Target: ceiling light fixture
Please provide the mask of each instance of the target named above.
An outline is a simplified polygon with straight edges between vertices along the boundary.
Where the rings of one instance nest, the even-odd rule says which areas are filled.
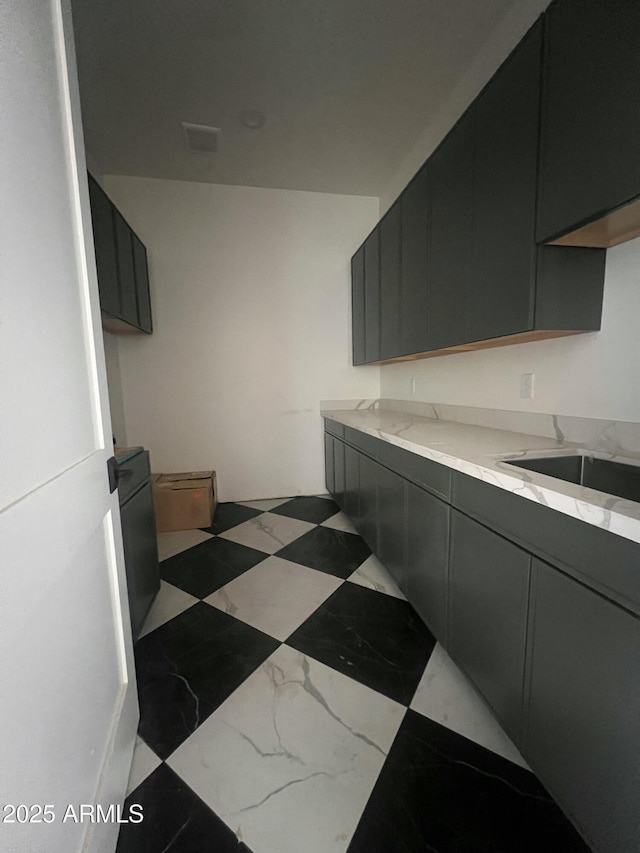
[[[248,128],[253,129],[259,129],[263,127],[266,121],[266,117],[265,114],[258,110],[254,109],[246,109],[241,112],[239,116],[241,123]]]

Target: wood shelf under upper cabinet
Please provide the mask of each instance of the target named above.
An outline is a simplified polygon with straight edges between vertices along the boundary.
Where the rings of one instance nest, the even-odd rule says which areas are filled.
[[[594,247],[607,249],[636,238],[640,236],[640,198],[611,212],[551,242],[553,245],[587,247]]]

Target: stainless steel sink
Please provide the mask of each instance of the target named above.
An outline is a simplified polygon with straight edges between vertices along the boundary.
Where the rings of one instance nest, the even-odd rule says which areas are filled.
[[[526,459],[508,460],[507,464],[533,471],[562,480],[581,485],[625,499],[640,502],[640,466],[631,465],[613,461],[595,458],[585,455],[569,455]]]

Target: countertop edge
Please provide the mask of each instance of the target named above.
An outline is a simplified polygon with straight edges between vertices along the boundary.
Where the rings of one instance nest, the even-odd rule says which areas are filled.
[[[606,458],[612,458],[611,454],[596,453],[581,445],[485,427],[433,419],[389,409],[321,410],[321,416],[365,433],[440,464],[607,531],[640,544],[640,504],[559,480],[536,472],[505,468],[505,459],[549,454],[554,456],[563,451],[582,451]],[[475,455],[463,446],[466,439],[469,444],[475,435],[485,437],[488,432],[492,433],[499,445],[501,434],[505,441],[517,438],[532,448],[520,447],[516,450]],[[451,448],[439,450],[427,441],[422,441],[400,435],[409,431],[428,433],[430,428],[443,432],[449,428]]]

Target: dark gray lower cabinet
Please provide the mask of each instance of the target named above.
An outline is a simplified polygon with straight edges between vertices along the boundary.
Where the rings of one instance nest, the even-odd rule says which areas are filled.
[[[407,483],[406,551],[405,590],[408,599],[435,636],[447,647],[447,601],[450,506],[412,483]]]
[[[334,438],[333,446],[334,458],[334,484],[335,490],[333,494],[336,501],[342,510],[345,511],[345,445],[341,440]]]
[[[160,587],[159,566],[155,519],[151,481],[147,480],[145,484],[123,502],[120,509],[126,574],[133,638],[137,638],[147,613]]]
[[[339,425],[329,421],[333,435],[327,437],[327,486],[435,636],[478,689],[520,751],[592,847],[600,853],[638,853],[640,846],[640,601],[637,584],[640,550],[637,544],[457,472],[450,492],[449,469],[381,441],[351,429],[344,433],[347,445],[335,434]]]
[[[378,508],[378,557],[403,590],[405,586],[405,557],[406,481],[399,475],[380,465],[379,469]]]
[[[335,494],[335,470],[334,437],[329,433],[325,431],[324,438],[325,460],[325,482],[327,490],[331,495]]]
[[[640,620],[626,611],[548,565],[534,558],[528,677],[528,722],[526,730],[525,753],[535,769],[596,850],[629,853],[638,852],[640,808]]]
[[[501,720],[505,729],[516,742],[520,742],[530,566],[531,558],[529,554],[498,535],[456,511],[452,509],[449,575],[449,593],[448,650],[454,660],[470,678]]]
[[[356,527],[360,527],[360,494],[359,471],[359,461],[360,453],[348,445],[344,445],[344,452],[345,488],[344,509],[345,513],[351,518]]]
[[[360,458],[360,532],[363,538],[373,552],[377,552],[378,499],[379,466],[377,462],[361,453]]]

